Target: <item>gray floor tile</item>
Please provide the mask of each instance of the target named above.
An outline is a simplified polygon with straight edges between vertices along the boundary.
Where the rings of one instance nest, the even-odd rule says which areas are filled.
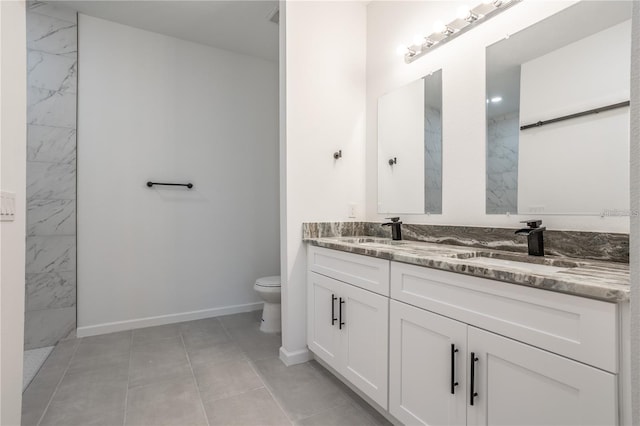
[[[227,362],[234,360],[242,360],[246,358],[243,352],[238,344],[232,341],[215,343],[207,347],[186,347],[192,365]]]
[[[115,404],[108,404],[111,406],[105,406],[99,403],[92,404],[88,403],[55,404],[51,404],[39,426],[119,426],[123,424],[124,418],[124,397],[120,408],[115,406]]]
[[[119,333],[113,333],[100,336],[94,336],[81,339],[80,343],[74,355],[74,359],[93,358],[95,359],[103,357],[108,358],[128,354],[131,348],[131,332],[121,332]]]
[[[255,361],[272,358],[278,358],[281,345],[281,334],[269,334],[261,332],[257,327],[254,329],[236,329],[231,331],[232,336],[248,358]]]
[[[76,340],[63,341],[57,344],[56,346],[43,365],[42,368],[47,370],[61,368],[63,369],[67,367],[75,352],[80,342],[77,338]]]
[[[294,424],[301,426],[375,426],[384,424],[376,421],[361,407],[352,403],[347,403],[298,421]]]
[[[37,425],[49,402],[65,370],[60,371],[52,370],[45,371],[41,370],[42,373],[37,374],[34,379],[24,392],[22,396],[22,426],[33,426]]]
[[[126,375],[128,371],[129,367],[130,356],[128,352],[121,355],[91,356],[81,356],[73,358],[70,363],[68,373],[79,373],[100,370],[109,370],[115,375]]]
[[[181,327],[180,324],[170,324],[161,326],[151,327],[133,330],[133,344],[135,345],[153,340],[160,339],[176,337],[180,336],[180,331]]]
[[[292,419],[296,421],[344,404],[351,401],[339,386],[320,373],[313,367],[307,363],[287,367],[277,358],[273,358],[254,362],[259,372],[269,387]]]
[[[361,408],[374,420],[373,424],[378,425],[385,425],[389,426],[392,424],[374,408],[370,405],[362,398],[348,387],[339,379],[315,360],[312,360],[307,363],[322,375],[342,389],[343,391],[351,401],[352,404]]]
[[[130,425],[170,425],[207,424],[202,408],[203,402],[210,424],[251,426],[261,424],[290,424],[291,418],[301,425],[361,424],[388,425],[384,418],[319,364],[312,362],[286,368],[278,358],[281,339],[280,334],[266,334],[259,331],[260,311],[236,315],[79,339],[68,339],[59,344],[25,393],[23,409],[25,426],[36,425],[50,398],[51,402],[42,419],[41,425],[122,425],[125,420]]]
[[[204,320],[197,321],[183,325],[181,332],[185,345],[189,349],[194,349],[207,348],[219,343],[227,342],[231,340],[221,323],[216,318],[216,321]]]
[[[104,369],[89,370],[77,373],[69,373],[65,374],[56,391],[51,402],[64,403],[72,403],[79,400],[87,400],[100,401],[103,397],[107,398],[117,394],[122,394],[123,398],[126,393],[128,377],[126,373],[116,372],[104,367]]]
[[[168,339],[154,340],[134,347],[131,356],[131,363],[129,373],[129,388],[139,386],[173,381],[192,376],[191,368],[188,361],[187,355],[181,340],[178,338],[166,338]]]
[[[213,400],[225,398],[259,388],[264,387],[263,382],[250,365],[248,361],[242,360],[238,360],[222,363],[218,363],[202,364],[194,367],[194,374],[203,400]]]
[[[221,322],[227,330],[246,328],[258,328],[260,324],[262,312],[261,310],[248,312],[230,315],[220,317]]]
[[[127,388],[127,380],[118,377],[114,379],[103,371],[97,372],[90,372],[77,374],[65,375],[53,397],[51,403],[42,420],[41,425],[62,425],[66,426],[81,425],[111,425],[122,424],[124,417],[124,411]]]
[[[152,426],[175,425],[185,426],[190,425],[208,425],[195,383],[191,380],[156,384],[134,388],[129,391],[125,425],[140,426],[147,425]]]
[[[235,425],[244,426],[262,425],[267,426],[271,425],[275,426],[290,425],[291,423],[285,414],[273,399],[266,389],[259,389],[221,400],[211,401],[205,401],[205,408],[210,426],[222,425],[227,426]]]
[[[177,353],[184,354],[184,344],[180,335],[176,335],[174,336],[168,337],[161,339],[155,339],[139,341],[134,341],[132,348],[133,355],[143,353],[154,353],[175,354]]]

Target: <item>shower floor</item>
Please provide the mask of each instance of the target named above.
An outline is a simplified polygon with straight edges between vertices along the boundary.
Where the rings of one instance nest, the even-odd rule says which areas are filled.
[[[24,351],[23,370],[23,392],[31,382],[54,348],[54,345],[49,347],[47,347],[29,350]]]

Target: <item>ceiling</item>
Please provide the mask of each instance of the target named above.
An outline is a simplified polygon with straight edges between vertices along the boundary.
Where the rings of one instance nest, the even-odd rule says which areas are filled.
[[[278,6],[278,0],[248,1],[244,0],[210,1],[133,1],[53,0],[49,2],[70,8],[84,14],[158,33],[223,49],[257,57],[274,62],[278,61],[278,25],[269,20]]]

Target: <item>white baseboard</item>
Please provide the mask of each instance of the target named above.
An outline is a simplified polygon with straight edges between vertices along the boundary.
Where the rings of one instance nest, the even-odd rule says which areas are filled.
[[[77,328],[77,337],[87,337],[115,332],[169,324],[201,319],[239,313],[260,310],[263,306],[263,302],[257,302],[253,303],[215,308],[181,313],[150,317],[101,324]]]
[[[305,348],[301,350],[291,352],[287,351],[284,347],[280,347],[279,351],[280,355],[279,357],[282,362],[287,366],[299,364],[309,361],[311,358],[311,354],[309,350]]]

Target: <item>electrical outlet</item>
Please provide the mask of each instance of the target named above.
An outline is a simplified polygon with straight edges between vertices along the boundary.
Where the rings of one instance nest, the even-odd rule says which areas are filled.
[[[348,217],[351,218],[355,218],[357,217],[356,213],[356,209],[357,207],[356,203],[350,203],[348,206]]]
[[[0,197],[0,221],[15,221],[15,193],[6,192],[2,191]]]
[[[529,213],[543,213],[545,209],[545,207],[540,205],[535,205],[537,206],[530,206],[529,209]]]

